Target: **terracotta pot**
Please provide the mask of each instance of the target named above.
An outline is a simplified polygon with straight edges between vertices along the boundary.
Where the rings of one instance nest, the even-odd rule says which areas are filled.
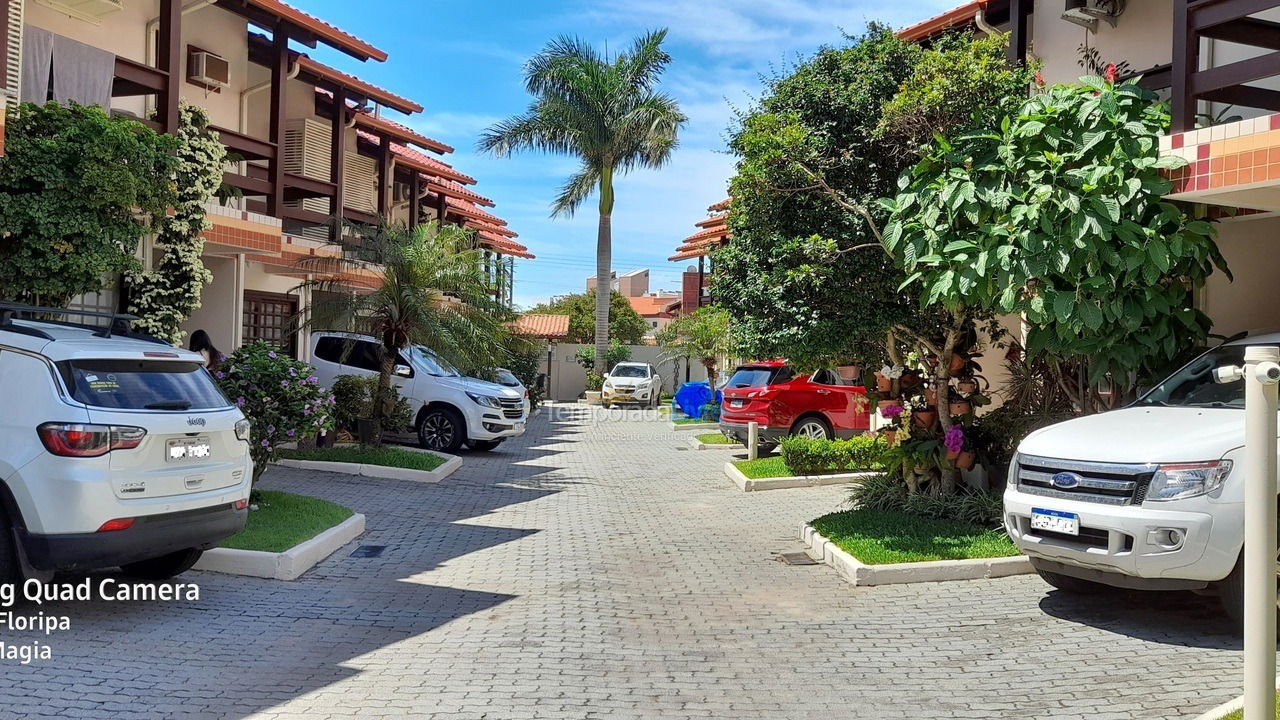
[[[970,411],[971,407],[970,402],[966,400],[960,401],[953,401],[949,403],[949,413],[953,416],[965,415]]]
[[[978,381],[974,379],[964,379],[957,382],[957,390],[965,395],[969,395],[978,392]]]
[[[921,384],[921,378],[917,375],[908,375],[904,374],[899,381],[900,387],[904,388],[912,388]]]
[[[884,400],[879,400],[877,403],[877,408],[882,411],[887,408],[893,406],[902,404],[898,400],[894,399],[888,399]]]
[[[954,463],[960,455],[962,451],[954,451],[948,450],[946,454],[946,459],[950,462]]]
[[[885,440],[887,444],[891,445],[895,444],[896,438],[896,430],[882,430],[881,435]]]
[[[926,388],[924,391],[924,397],[928,406],[936,405],[936,391],[932,388]]]
[[[937,412],[935,408],[934,410],[921,410],[913,412],[913,420],[917,427],[927,429],[932,427],[937,421]]]
[[[962,451],[958,456],[954,462],[956,467],[965,470],[971,469],[974,465],[975,461],[975,454],[971,451]]]
[[[878,372],[876,373],[877,385],[877,391],[881,393],[886,393],[891,391],[892,387],[892,380]]]
[[[965,367],[968,361],[967,357],[960,353],[953,353],[949,362],[948,371],[953,375],[962,371]]]
[[[842,365],[837,367],[837,371],[840,378],[846,380],[859,380],[862,376],[862,370],[860,365]]]

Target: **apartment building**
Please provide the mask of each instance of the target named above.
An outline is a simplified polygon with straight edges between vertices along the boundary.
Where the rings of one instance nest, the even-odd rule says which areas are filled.
[[[472,228],[486,269],[503,297],[510,302],[515,259],[532,257],[503,219],[485,210],[495,204],[470,188],[478,181],[439,158],[454,149],[386,116],[391,111],[408,116],[423,111],[422,105],[318,61],[307,52],[322,45],[366,63],[387,61],[387,53],[343,30],[277,0],[0,0],[0,16],[9,19],[0,54],[6,60],[3,90],[8,101],[70,100],[103,106],[164,132],[175,131],[179,98],[205,108],[231,159],[223,179],[239,196],[209,204],[203,261],[215,276],[186,329],[205,328],[218,346],[230,348],[255,339],[269,340],[300,356],[305,355],[306,333],[292,330],[288,321],[310,300],[298,287],[308,277],[298,262],[307,256],[340,254],[339,242],[352,224],[374,225],[382,218],[414,225],[434,219]],[[374,278],[370,273],[350,272],[336,279],[350,292],[367,291]],[[82,304],[115,309],[120,302],[118,288],[110,287]],[[149,263],[151,251],[144,243],[142,260]]]

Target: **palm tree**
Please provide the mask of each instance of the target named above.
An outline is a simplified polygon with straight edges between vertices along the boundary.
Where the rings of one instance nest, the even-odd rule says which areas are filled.
[[[578,156],[581,169],[566,181],[553,205],[552,216],[572,214],[595,190],[599,193],[595,311],[595,366],[606,370],[605,357],[609,342],[608,314],[611,295],[611,216],[614,206],[614,177],[638,167],[658,168],[666,163],[677,144],[677,132],[686,120],[674,99],[655,88],[671,57],[661,48],[666,29],[651,32],[635,40],[630,49],[609,60],[579,38],[564,36],[554,40],[527,62],[525,73],[526,88],[535,99],[526,112],[498,123],[486,131],[479,144],[481,150],[501,156],[520,150],[535,150]]]
[[[508,312],[497,302],[492,286],[483,273],[480,255],[474,249],[470,230],[433,221],[411,229],[384,226],[362,238],[358,253],[332,257],[311,256],[299,262],[300,269],[317,277],[301,285],[316,290],[304,324],[320,329],[363,331],[380,338],[380,371],[373,399],[374,444],[381,443],[381,422],[392,405],[391,379],[399,353],[413,345],[424,345],[448,362],[465,367],[494,367],[502,362]],[[346,284],[353,272],[370,279],[373,292],[352,294]]]

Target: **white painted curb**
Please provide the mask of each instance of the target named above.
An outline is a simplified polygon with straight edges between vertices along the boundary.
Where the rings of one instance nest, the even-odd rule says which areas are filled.
[[[1220,705],[1196,717],[1195,720],[1219,720],[1226,715],[1230,713],[1243,708],[1244,700],[1243,694],[1241,696]],[[1277,679],[1277,690],[1280,690],[1280,676]]]
[[[326,558],[363,533],[365,529],[365,515],[354,514],[345,521],[288,550],[279,553],[225,548],[215,548],[204,552],[193,569],[280,580],[294,580]]]
[[[800,538],[806,547],[805,552],[813,559],[833,567],[843,577],[855,586],[864,586],[997,578],[1034,572],[1028,557],[1021,555],[1014,557],[933,561],[876,565],[866,565],[828,540],[809,525],[805,523]]]
[[[462,457],[411,448],[403,449],[432,454],[447,459],[444,463],[433,470],[422,470],[375,465],[329,461],[302,460],[279,458],[273,464],[285,467],[340,473],[368,477],[393,479],[420,482],[438,482],[444,480],[462,466]]]
[[[878,474],[874,472],[839,473],[811,476],[793,476],[753,479],[748,477],[731,462],[726,463],[724,467],[725,474],[741,490],[745,492],[845,484],[859,481]]]
[[[694,450],[740,450],[745,449],[745,446],[739,443],[717,444],[709,444],[701,442],[697,437],[689,438],[689,446]]]
[[[694,430],[719,430],[719,423],[713,422],[685,423],[680,424],[673,421],[668,423],[670,428],[677,431]]]

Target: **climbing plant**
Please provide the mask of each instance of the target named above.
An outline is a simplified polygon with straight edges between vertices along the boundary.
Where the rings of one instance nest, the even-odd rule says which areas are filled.
[[[128,310],[140,318],[135,324],[138,329],[175,344],[182,341],[181,324],[199,307],[203,287],[212,280],[212,275],[201,260],[204,244],[202,233],[207,226],[205,205],[217,192],[222,180],[226,153],[216,134],[208,130],[209,119],[203,108],[183,103],[180,108],[176,176],[177,195],[172,214],[159,219],[155,242],[159,255],[153,270],[133,270],[126,275],[129,292]]]

